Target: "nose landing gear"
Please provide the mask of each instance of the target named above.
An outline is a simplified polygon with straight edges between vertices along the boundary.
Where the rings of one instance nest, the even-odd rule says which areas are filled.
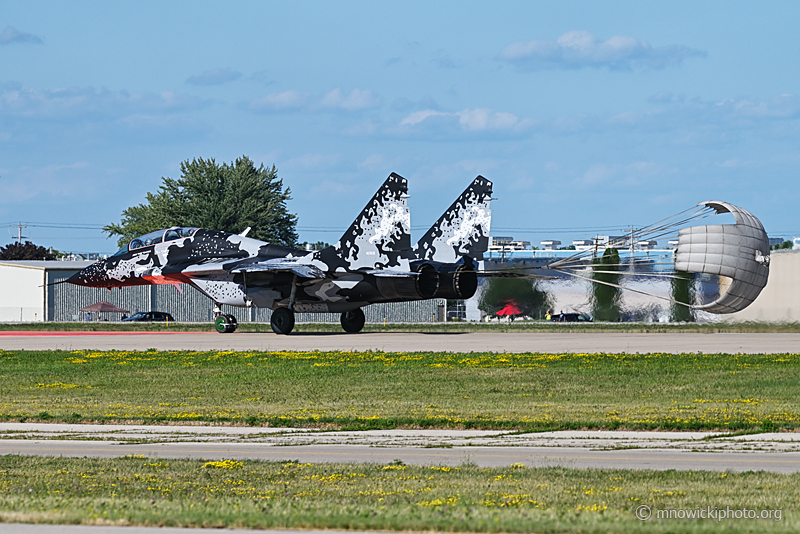
[[[238,328],[238,322],[235,316],[227,314],[223,314],[219,304],[215,303],[213,310],[215,319],[214,321],[215,329],[220,333],[232,333]]]
[[[238,326],[238,321],[233,315],[221,314],[215,319],[215,326],[216,330],[220,333],[231,333],[235,331]]]

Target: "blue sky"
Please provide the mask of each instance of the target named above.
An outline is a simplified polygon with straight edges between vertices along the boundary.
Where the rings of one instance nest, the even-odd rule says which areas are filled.
[[[11,242],[17,222],[30,224],[25,232],[34,243],[72,252],[113,252],[117,247],[96,228],[119,220],[121,211],[157,189],[163,176],[178,177],[180,161],[200,157],[229,161],[243,155],[272,166],[292,191],[291,211],[298,213],[300,241],[335,241],[391,171],[409,179],[414,237],[419,237],[478,173],[494,181],[493,233],[538,242],[551,237],[565,242],[651,223],[705,200],[725,200],[746,208],[759,217],[772,237],[799,237],[800,149],[800,2],[705,2],[46,2],[5,0],[0,13],[0,244]]]

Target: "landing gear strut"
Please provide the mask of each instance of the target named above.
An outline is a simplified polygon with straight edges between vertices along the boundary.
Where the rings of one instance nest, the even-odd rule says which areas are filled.
[[[272,330],[277,334],[289,334],[293,329],[295,322],[294,314],[293,311],[287,308],[279,308],[273,311],[270,322]]]
[[[238,321],[233,315],[221,314],[215,319],[215,326],[216,330],[220,333],[231,333],[235,331],[238,326]]]
[[[361,308],[357,308],[353,310],[341,313],[340,321],[343,329],[349,333],[356,333],[362,330],[365,323],[365,316]]]

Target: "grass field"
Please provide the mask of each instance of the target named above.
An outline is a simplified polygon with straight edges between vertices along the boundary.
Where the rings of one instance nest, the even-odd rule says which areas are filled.
[[[365,332],[551,332],[559,333],[568,332],[576,333],[591,332],[638,333],[794,333],[800,332],[800,323],[762,323],[752,322],[730,323],[556,323],[543,321],[517,322],[510,323],[468,323],[464,322],[403,324],[367,324],[364,328]],[[167,325],[159,323],[116,323],[94,322],[59,323],[0,323],[0,331],[179,331],[214,332],[213,323],[171,323]],[[341,326],[337,322],[333,323],[296,324],[294,331],[299,332],[341,332]],[[263,323],[239,323],[239,331],[248,332],[272,332],[270,325]]]
[[[246,461],[159,460],[140,457],[112,459],[85,459],[2,456],[0,460],[0,521],[19,522],[265,528],[318,528],[485,532],[797,532],[800,527],[798,507],[800,476],[763,473],[662,472],[614,470],[579,470],[556,467],[530,468],[519,465],[506,468],[480,468],[466,464],[459,467],[345,464],[311,464]],[[658,519],[659,510],[704,509],[708,507],[764,513],[764,519],[678,519]],[[635,510],[645,504],[653,514],[647,522],[636,519]]]
[[[150,352],[113,351],[0,351],[0,420],[154,422],[185,421],[280,426],[303,426],[352,429],[431,427],[536,430],[575,429],[652,429],[763,430],[796,429],[800,424],[800,398],[796,382],[800,372],[800,354],[741,355],[719,354],[547,354],[328,352]]]

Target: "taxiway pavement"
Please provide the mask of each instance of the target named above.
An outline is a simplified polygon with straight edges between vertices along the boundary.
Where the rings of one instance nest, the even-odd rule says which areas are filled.
[[[409,465],[458,465],[473,463],[483,467],[501,467],[519,463],[533,467],[607,468],[664,470],[765,471],[784,473],[800,473],[800,433],[770,433],[740,436],[731,436],[702,432],[648,432],[574,431],[519,434],[508,432],[464,430],[398,430],[355,432],[327,432],[311,429],[276,429],[253,427],[34,424],[26,423],[0,423],[0,454],[13,454],[74,457],[116,457],[134,454],[157,458],[189,458],[210,460],[237,459],[339,463],[390,463],[398,459]]]
[[[117,332],[106,334],[72,332],[38,333],[34,335],[4,332],[0,339],[0,350],[75,350],[82,349],[105,350],[144,350],[154,348],[160,350],[294,350],[298,351],[375,350],[390,352],[413,351],[484,352],[613,353],[678,353],[691,352],[714,353],[800,353],[800,333],[709,333],[550,333],[516,332],[430,333],[294,333],[290,335],[278,335],[270,333],[240,333],[228,334],[206,333],[145,333],[125,334]]]

